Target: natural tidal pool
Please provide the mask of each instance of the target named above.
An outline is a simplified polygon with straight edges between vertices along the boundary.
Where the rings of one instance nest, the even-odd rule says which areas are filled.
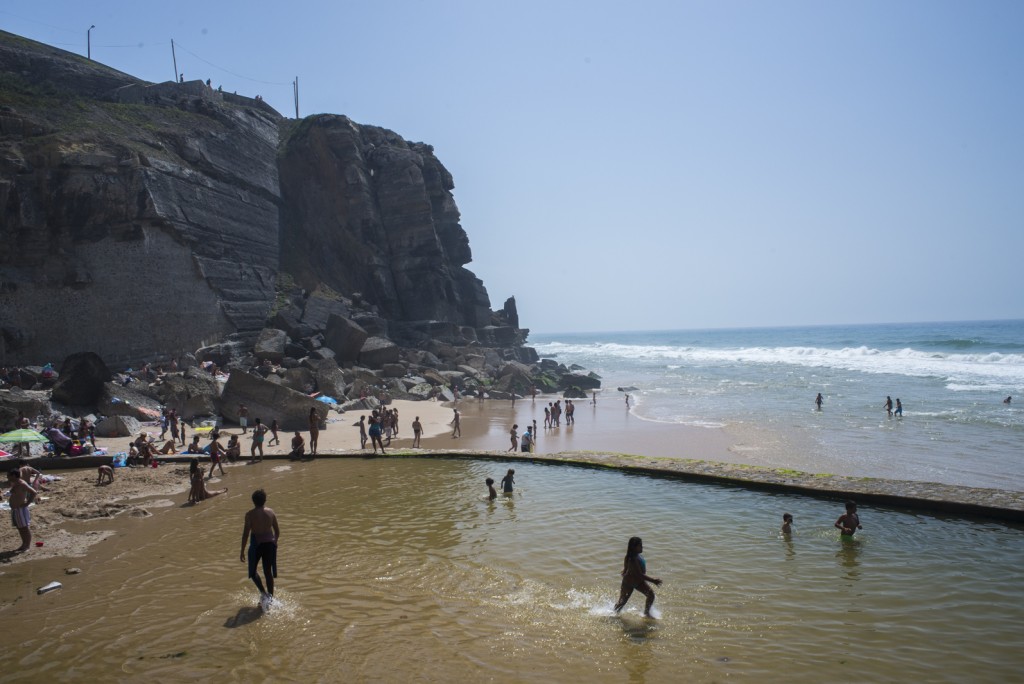
[[[676,681],[1011,681],[1024,672],[1024,531],[1018,526],[861,506],[862,531],[854,542],[841,542],[833,526],[843,503],[564,466],[460,460],[395,460],[325,460],[282,467],[281,461],[234,468],[222,480],[230,493],[193,507],[152,508],[153,518],[78,523],[72,530],[116,529],[119,534],[93,548],[90,558],[11,565],[0,580],[0,629],[7,654],[2,680],[155,681],[214,680],[243,681],[655,682]],[[238,555],[244,514],[254,488],[264,487],[281,523],[277,593],[280,605],[264,616]],[[649,574],[665,580],[657,590],[656,621],[642,618],[642,596],[635,594],[622,616],[612,615],[627,539],[642,536]],[[516,494],[487,502],[484,478],[500,479],[510,465],[516,469]],[[796,533],[787,541],[778,532],[784,511],[795,515]],[[33,589],[55,578],[65,582],[64,590],[38,597]],[[68,564],[83,568],[81,576],[56,576]]]

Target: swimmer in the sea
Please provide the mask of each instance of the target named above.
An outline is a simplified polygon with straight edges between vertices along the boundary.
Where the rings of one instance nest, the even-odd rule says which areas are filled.
[[[642,555],[643,551],[642,539],[638,537],[633,537],[628,540],[627,550],[624,560],[620,597],[614,608],[615,613],[620,612],[629,599],[634,590],[639,591],[646,596],[644,615],[650,618],[650,611],[655,599],[655,594],[648,582],[661,586],[662,579],[650,577],[646,574],[646,563]]]
[[[783,524],[781,528],[781,532],[785,535],[789,535],[792,533],[793,529],[792,530],[793,516],[789,513],[785,513],[783,516]]]
[[[816,397],[815,402],[816,407],[819,412],[822,408],[823,401],[823,397],[821,393],[819,392]]]
[[[857,506],[854,501],[849,500],[845,503],[846,513],[840,516],[834,525],[836,528],[840,529],[841,537],[852,538],[856,531],[862,529],[857,511]]]

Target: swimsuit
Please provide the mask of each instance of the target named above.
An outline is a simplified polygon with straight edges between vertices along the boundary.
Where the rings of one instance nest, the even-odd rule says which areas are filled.
[[[12,526],[20,529],[29,527],[30,523],[30,514],[28,505],[21,507],[12,507],[11,509]]]
[[[262,561],[265,576],[277,578],[276,557],[277,546],[275,534],[271,531],[263,533],[251,535],[248,553],[248,578],[255,578],[258,564]]]

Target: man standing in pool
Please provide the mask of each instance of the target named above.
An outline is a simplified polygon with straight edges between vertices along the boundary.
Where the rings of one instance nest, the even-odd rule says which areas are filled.
[[[845,504],[846,513],[839,517],[834,525],[836,528],[840,529],[841,534],[841,538],[852,539],[856,531],[862,528],[857,511],[857,506],[854,501],[848,500]]]
[[[614,608],[615,613],[620,612],[631,596],[634,590],[639,591],[646,596],[644,616],[651,617],[650,611],[655,599],[655,593],[648,583],[649,582],[659,586],[663,583],[661,579],[650,577],[646,574],[646,563],[642,555],[643,547],[641,538],[633,537],[628,540],[627,550],[624,560],[620,597]]]
[[[248,561],[248,577],[252,579],[260,593],[261,602],[267,597],[272,597],[274,593],[274,579],[277,574],[276,562],[277,544],[280,535],[278,521],[273,510],[265,506],[267,496],[263,489],[259,489],[252,493],[254,508],[245,514],[243,534],[241,544],[240,561],[244,562]],[[258,572],[258,566],[261,561],[266,581],[266,590]],[[246,558],[246,545],[249,541],[248,558]]]

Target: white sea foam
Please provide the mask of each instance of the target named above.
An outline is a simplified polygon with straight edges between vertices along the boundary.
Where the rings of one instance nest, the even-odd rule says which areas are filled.
[[[864,346],[836,349],[797,346],[725,348],[684,346],[630,345],[611,343],[573,345],[556,342],[536,345],[542,355],[554,354],[586,359],[603,357],[635,362],[667,362],[664,368],[674,370],[684,366],[737,364],[792,365],[810,368],[827,368],[875,374],[889,374],[916,377],[936,377],[945,379],[951,390],[1012,389],[1024,386],[1024,355],[992,352],[975,354],[926,351],[909,348],[885,350]]]

